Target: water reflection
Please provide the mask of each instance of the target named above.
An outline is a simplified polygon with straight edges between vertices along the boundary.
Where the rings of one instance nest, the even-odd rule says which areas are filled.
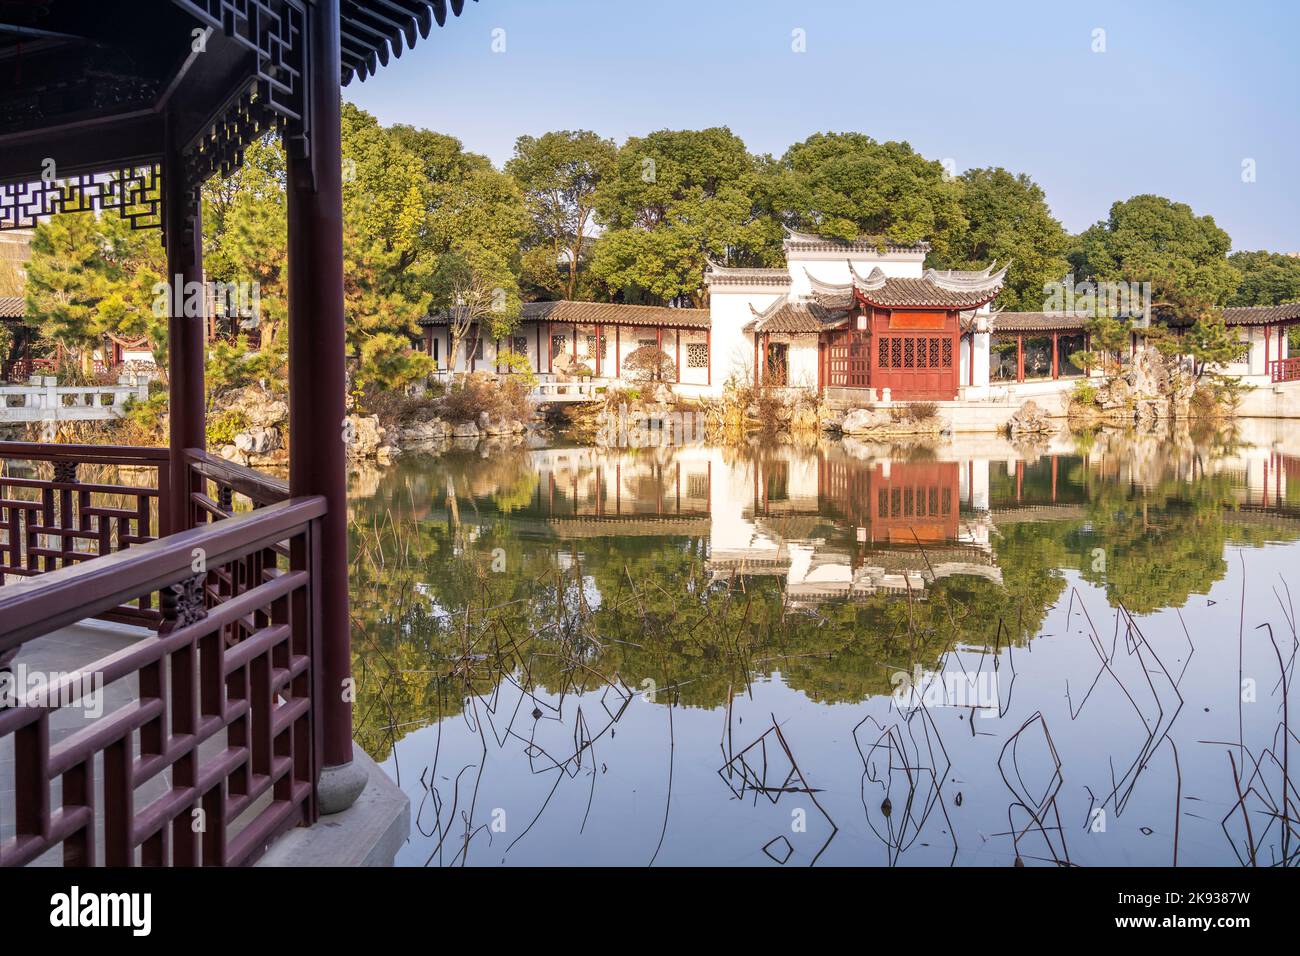
[[[358,738],[402,782],[417,809],[412,839],[398,859],[407,864],[591,863],[840,864],[1178,863],[1280,862],[1296,853],[1294,796],[1286,807],[1280,746],[1290,731],[1280,704],[1296,646],[1287,576],[1300,534],[1300,460],[1283,431],[1231,436],[1062,439],[1028,453],[993,437],[905,450],[844,442],[813,449],[540,450],[404,461],[398,467],[357,476],[352,489]]]

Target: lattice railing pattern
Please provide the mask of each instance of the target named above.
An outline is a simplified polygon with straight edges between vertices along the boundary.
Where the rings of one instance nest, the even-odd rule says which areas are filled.
[[[0,841],[0,865],[26,865],[60,847],[64,865],[239,865],[252,861],[284,830],[316,818],[314,790],[319,751],[312,704],[315,659],[312,584],[317,561],[319,520],[325,510],[323,498],[299,499],[171,537],[148,547],[108,558],[97,568],[87,565],[55,572],[14,599],[0,592],[0,653],[41,625],[43,611],[32,602],[70,601],[58,620],[91,616],[99,608],[155,593],[162,611],[159,633],[84,668],[44,697],[0,711],[0,741],[11,737],[17,778],[23,781],[8,807],[0,796],[0,824],[9,823],[14,835]],[[51,726],[83,676],[92,674],[106,689],[126,684],[128,702],[107,710],[54,743]],[[243,580],[240,592],[215,601],[212,583],[222,574]],[[193,574],[192,555],[198,551],[211,557],[204,572]],[[162,565],[172,584],[131,584],[156,579]]]
[[[0,585],[4,584],[4,575],[31,576],[123,550],[129,546],[157,539],[161,500],[166,488],[166,452],[162,450],[100,448],[84,449],[80,446],[0,443]]]

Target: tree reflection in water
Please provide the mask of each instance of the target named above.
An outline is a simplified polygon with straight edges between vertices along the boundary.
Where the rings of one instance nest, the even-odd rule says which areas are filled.
[[[1296,853],[1294,797],[1281,756],[1290,727],[1279,708],[1297,645],[1283,569],[1300,533],[1296,459],[1254,446],[1103,436],[1026,455],[996,440],[917,451],[833,443],[818,449],[606,451],[567,449],[414,459],[354,479],[352,525],[357,738],[412,795],[416,827],[402,863],[973,863],[1282,862]],[[1256,703],[1237,706],[1238,630],[1244,679],[1253,676]],[[1245,628],[1227,611],[1249,591]],[[1254,626],[1272,623],[1274,646]]]

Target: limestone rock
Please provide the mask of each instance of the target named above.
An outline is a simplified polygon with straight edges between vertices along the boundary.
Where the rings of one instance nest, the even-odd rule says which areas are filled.
[[[228,391],[218,399],[217,405],[220,410],[237,410],[245,416],[251,427],[278,428],[287,425],[289,413],[287,402],[276,397],[256,384]]]
[[[840,425],[840,430],[846,435],[863,434],[890,427],[893,417],[887,409],[866,409],[860,408],[848,411]]]
[[[1056,427],[1043,409],[1032,400],[1026,400],[1008,422],[1008,429],[1013,437],[1024,435],[1046,435],[1056,432]]]
[[[347,445],[348,457],[353,458],[373,458],[384,443],[385,429],[381,426],[377,416],[365,416],[349,415],[346,420],[350,439]]]
[[[265,426],[255,426],[235,435],[233,441],[234,447],[245,456],[253,456],[264,455],[276,450],[280,447],[280,433],[276,428]]]
[[[453,426],[452,435],[455,439],[461,440],[466,439],[477,439],[479,436],[479,427],[473,422],[462,422]]]

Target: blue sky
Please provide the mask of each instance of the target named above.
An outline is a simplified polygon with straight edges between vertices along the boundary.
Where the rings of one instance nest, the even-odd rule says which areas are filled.
[[[343,95],[388,123],[405,122],[451,134],[500,165],[511,155],[516,135],[586,127],[618,141],[657,129],[728,125],[755,152],[775,153],[819,130],[861,130],[879,140],[902,139],[931,159],[952,158],[957,170],[994,164],[1031,175],[1045,190],[1054,213],[1073,232],[1105,217],[1111,202],[1144,192],[1160,193],[1210,215],[1232,236],[1234,249],[1300,250],[1300,2],[1006,2],[922,3],[901,0],[481,0],[373,78],[346,88]],[[806,53],[792,52],[792,30],[804,30]],[[492,52],[493,30],[504,30],[505,53]],[[1242,162],[1254,159],[1255,182],[1242,182]],[[1097,28],[1104,30],[1105,53],[1092,52]]]

